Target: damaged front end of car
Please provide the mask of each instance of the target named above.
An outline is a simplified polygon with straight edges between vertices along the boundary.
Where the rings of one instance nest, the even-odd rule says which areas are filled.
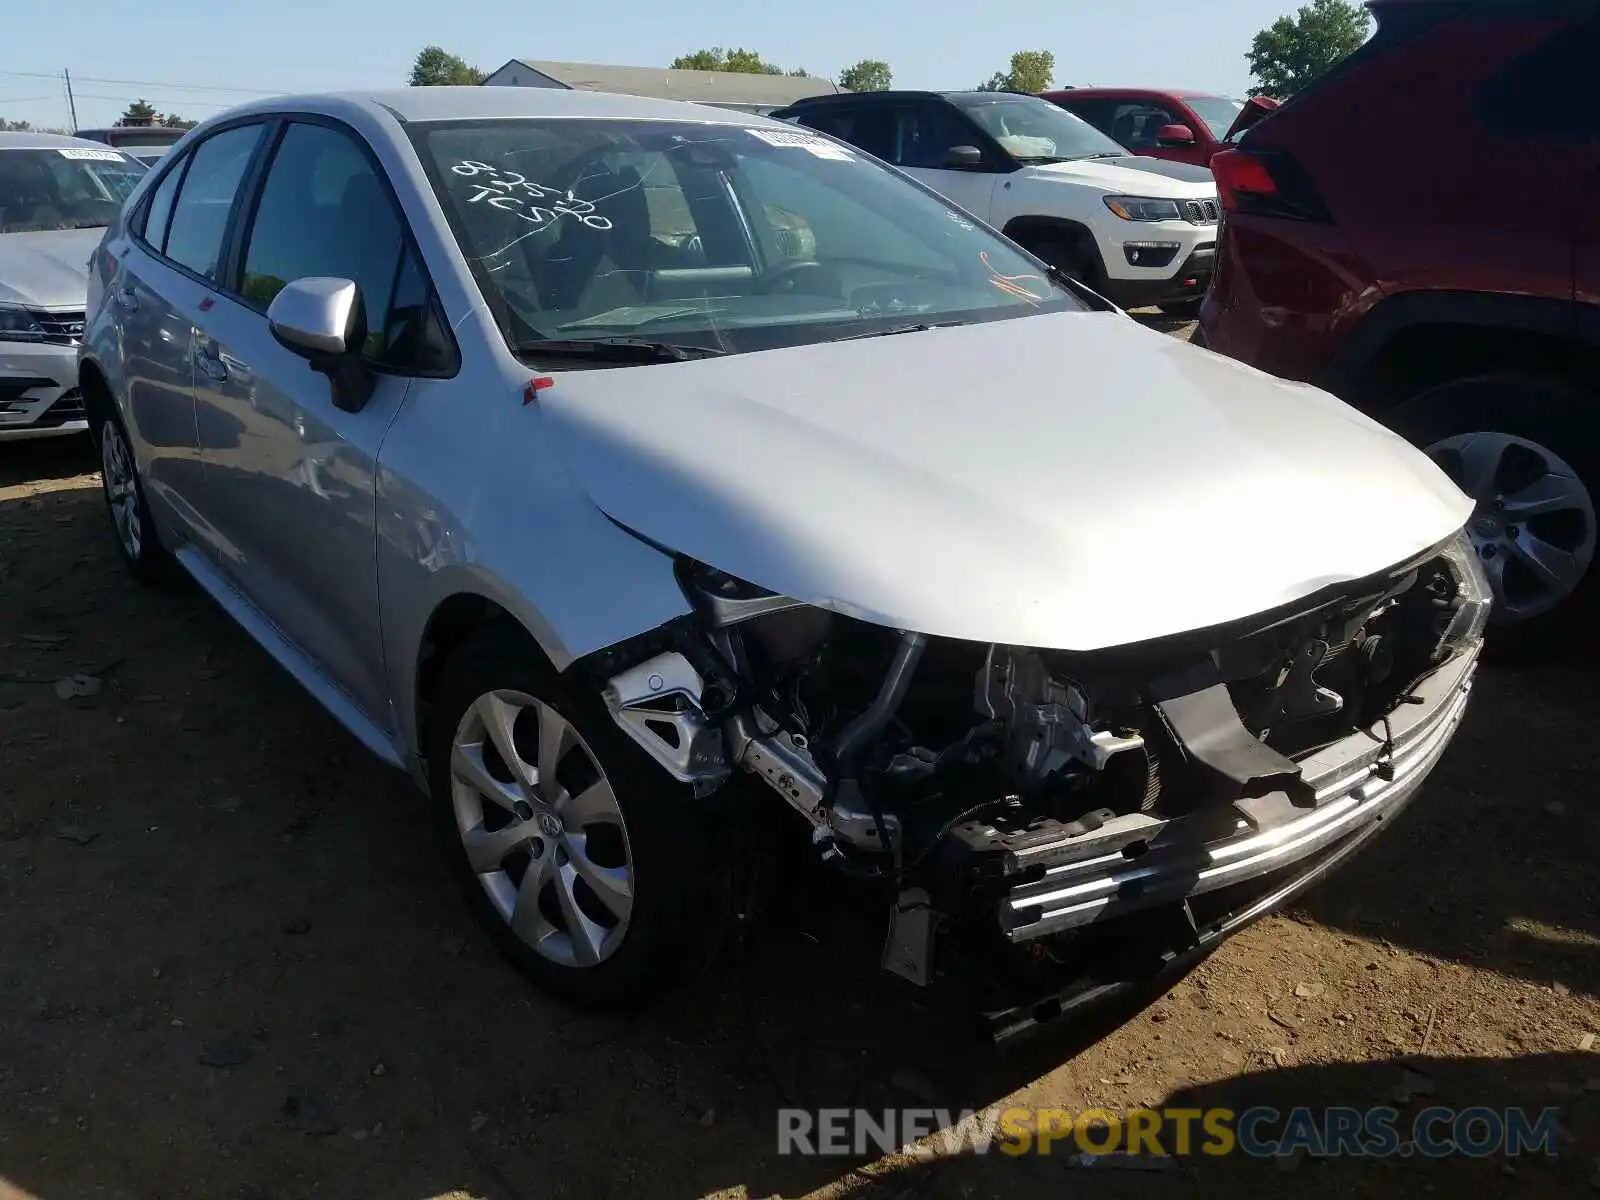
[[[680,559],[677,572],[694,614],[598,655],[588,666],[616,723],[665,771],[704,794],[746,777],[762,782],[805,820],[822,861],[849,875],[881,881],[892,903],[882,965],[921,987],[942,976],[959,982],[997,1040],[1126,987],[1198,953],[1327,871],[1391,818],[1415,793],[1462,720],[1490,607],[1489,591],[1470,545],[1460,535],[1399,567],[1232,625],[1117,649],[1083,652],[960,641],[882,627],[765,591],[699,563]]]

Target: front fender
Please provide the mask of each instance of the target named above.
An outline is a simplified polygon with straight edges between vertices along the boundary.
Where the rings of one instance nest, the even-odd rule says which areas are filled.
[[[377,563],[385,656],[394,706],[405,746],[417,754],[417,664],[429,622],[441,604],[456,594],[477,595],[506,611],[524,627],[557,670],[564,670],[576,659],[648,631],[691,611],[674,574],[672,559],[621,530],[593,505],[552,455],[538,409],[523,407],[517,394],[467,393],[450,381],[417,381],[384,445],[376,499]],[[461,420],[462,403],[502,404],[502,411],[489,421]]]

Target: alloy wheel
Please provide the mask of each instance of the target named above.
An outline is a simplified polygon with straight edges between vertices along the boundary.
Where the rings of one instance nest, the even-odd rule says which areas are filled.
[[[620,947],[629,927],[634,897],[634,870],[624,819],[613,789],[599,761],[573,725],[551,706],[522,692],[499,690],[481,695],[462,715],[452,741],[450,768],[453,811],[467,859],[494,908],[519,939],[544,958],[566,967],[590,967],[609,959]]]
[[[137,563],[141,554],[143,533],[138,491],[132,457],[120,429],[114,422],[109,421],[104,424],[101,435],[102,478],[109,509],[120,544],[130,561]]]
[[[1560,456],[1535,441],[1504,433],[1484,431],[1454,435],[1427,446],[1426,452],[1475,503],[1476,507],[1466,529],[1494,591],[1497,620],[1523,620],[1549,612],[1571,596],[1592,565],[1596,544],[1596,516],[1593,498],[1579,474]]]

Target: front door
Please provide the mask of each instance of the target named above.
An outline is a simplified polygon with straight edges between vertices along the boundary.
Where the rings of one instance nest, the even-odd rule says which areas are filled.
[[[407,393],[408,379],[392,367],[392,314],[426,305],[427,281],[403,232],[402,217],[376,165],[353,133],[339,126],[295,121],[286,125],[266,171],[251,227],[245,231],[236,280],[197,321],[195,356],[196,421],[205,476],[203,515],[219,532],[219,566],[238,590],[381,730],[393,729],[379,628],[375,522],[376,466],[380,444]],[[370,401],[357,413],[334,406],[329,381],[274,339],[265,314],[272,299],[289,282],[312,276],[352,279],[361,291],[369,333],[364,348],[378,380]]]
[[[897,108],[894,150],[890,161],[980,219],[989,223],[1000,169],[980,132],[948,103],[928,100]],[[981,148],[982,157],[975,165],[960,167],[951,166],[951,152],[958,147]]]

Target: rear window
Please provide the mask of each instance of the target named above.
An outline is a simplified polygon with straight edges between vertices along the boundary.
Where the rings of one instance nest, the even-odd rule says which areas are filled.
[[[1531,53],[1524,55],[1485,87],[1482,99],[1484,117],[1490,125],[1515,133],[1584,137],[1600,132],[1600,117],[1589,93],[1588,80],[1600,58],[1600,26],[1590,23],[1562,28]]]

